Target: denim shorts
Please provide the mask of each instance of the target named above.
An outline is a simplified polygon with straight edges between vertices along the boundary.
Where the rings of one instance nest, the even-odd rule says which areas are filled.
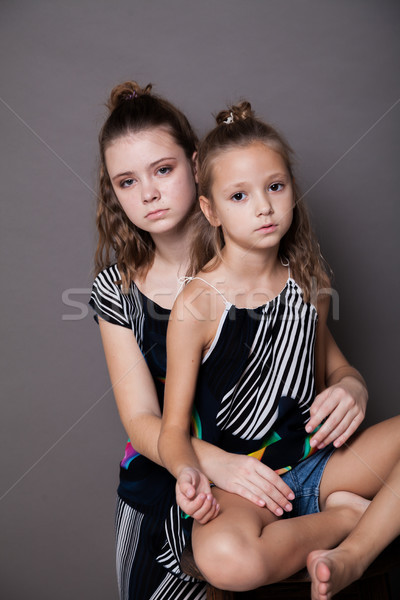
[[[320,512],[319,501],[319,493],[320,483],[325,467],[335,449],[331,443],[325,448],[319,450],[314,454],[301,462],[289,471],[282,475],[282,479],[291,489],[295,495],[295,499],[292,502],[293,507],[292,511],[283,513],[286,518],[295,517]]]

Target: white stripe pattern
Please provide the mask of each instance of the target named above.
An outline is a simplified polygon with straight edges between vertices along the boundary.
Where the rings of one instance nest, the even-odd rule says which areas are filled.
[[[116,566],[118,586],[121,600],[129,600],[129,594],[130,576],[138,545],[138,541],[140,534],[140,530],[144,515],[131,507],[127,504],[120,501],[118,503],[116,517]]]
[[[314,396],[314,349],[317,315],[316,309],[313,305],[304,303],[301,290],[293,279],[289,278],[287,285],[282,293],[264,307],[256,335],[243,373],[239,380],[224,396],[217,417],[217,424],[220,428],[244,439],[262,439],[270,429],[278,415],[278,402],[281,397],[286,396],[297,399],[299,407],[308,407]]]
[[[143,351],[143,337],[144,315],[141,296],[137,286],[132,282],[128,295],[121,292],[121,286],[120,282],[121,278],[117,265],[112,265],[97,275],[93,284],[92,293],[90,302],[100,317],[122,326],[133,329],[140,349]]]

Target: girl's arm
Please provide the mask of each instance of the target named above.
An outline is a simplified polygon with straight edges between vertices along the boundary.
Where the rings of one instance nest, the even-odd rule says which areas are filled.
[[[329,297],[324,297],[318,304],[318,312],[319,316],[316,345],[316,371],[317,391],[321,391],[316,397],[310,409],[311,417],[306,427],[307,432],[311,432],[326,419],[322,426],[310,441],[311,445],[321,448],[333,442],[335,447],[341,447],[357,429],[365,417],[368,395],[366,383],[358,371],[350,365],[338,347],[326,324],[329,307]]]
[[[198,373],[203,351],[210,337],[210,331],[214,325],[208,317],[209,311],[206,305],[210,297],[193,297],[192,289],[186,288],[177,299],[171,313],[167,335],[167,370],[161,431],[158,444],[159,453],[164,465],[177,478],[177,501],[181,506],[193,503],[189,513],[200,522],[205,523],[217,515],[218,507],[211,493],[209,481],[202,471],[190,438],[190,421]]]
[[[153,380],[143,355],[139,348],[133,330],[110,323],[98,317],[103,346],[113,391],[121,421],[135,449],[141,454],[158,464],[162,464],[158,452],[157,443],[161,425],[161,413]]]
[[[156,391],[152,377],[132,330],[121,326],[110,323],[99,317],[98,318],[104,351],[114,394],[121,421],[135,449],[141,454],[159,465],[163,466],[158,449],[158,440],[161,429],[161,414]],[[197,452],[202,456],[201,463],[203,470],[219,461],[222,463],[227,453],[201,440],[193,439]]]

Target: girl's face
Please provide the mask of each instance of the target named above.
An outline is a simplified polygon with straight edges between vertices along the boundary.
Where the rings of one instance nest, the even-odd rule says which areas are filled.
[[[167,129],[160,127],[143,131],[117,139],[105,149],[105,159],[108,172],[115,193],[125,213],[133,224],[153,235],[168,233],[183,225],[196,199],[196,191],[194,169],[194,155],[192,162],[188,160],[182,147],[177,144]]]
[[[221,225],[226,243],[230,242],[243,249],[278,248],[280,241],[290,227],[293,214],[293,191],[291,178],[284,161],[280,154],[261,142],[254,142],[245,147],[239,147],[225,151],[215,158],[212,164],[212,204],[205,197],[199,197],[203,211],[213,226]]]

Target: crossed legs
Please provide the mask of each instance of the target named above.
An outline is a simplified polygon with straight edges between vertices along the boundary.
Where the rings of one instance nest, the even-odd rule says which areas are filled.
[[[350,487],[349,476],[352,481],[353,490],[373,500],[355,527],[336,549],[330,550],[316,550],[309,555],[307,564],[312,580],[312,600],[329,600],[335,594],[360,577],[365,570],[384,548],[400,534],[400,417],[396,417],[372,427],[358,435],[347,447],[333,455],[326,467],[321,483],[321,497],[329,495],[338,478],[346,490]],[[320,543],[319,548],[325,547]]]
[[[305,566],[308,555],[310,572],[313,580],[313,600],[326,600],[362,574],[354,565],[362,563],[362,571],[387,544],[400,533],[399,477],[400,469],[397,465],[400,457],[400,416],[370,428],[357,436],[346,448],[336,451],[328,462],[321,482],[320,513],[287,519],[279,519],[264,508],[259,508],[242,498],[214,488],[214,493],[221,507],[219,516],[205,525],[194,524],[192,538],[193,551],[197,565],[207,580],[217,587],[229,590],[244,591],[281,580]],[[337,558],[323,550],[310,554],[316,548],[336,548],[347,551],[346,564],[350,565],[345,573],[336,566]],[[367,509],[353,494],[374,500]],[[339,490],[350,494],[338,494]]]
[[[294,573],[305,566],[307,556],[322,540],[326,547],[333,547],[347,535],[358,521],[366,506],[366,501],[358,503],[358,496],[353,495],[357,502],[353,502],[352,494],[343,494],[346,498],[331,496],[324,512],[290,519],[279,519],[267,509],[259,508],[242,498],[214,488],[214,493],[221,507],[219,516],[205,525],[194,523],[192,535],[193,553],[198,567],[207,580],[220,589],[243,591],[278,581]]]

